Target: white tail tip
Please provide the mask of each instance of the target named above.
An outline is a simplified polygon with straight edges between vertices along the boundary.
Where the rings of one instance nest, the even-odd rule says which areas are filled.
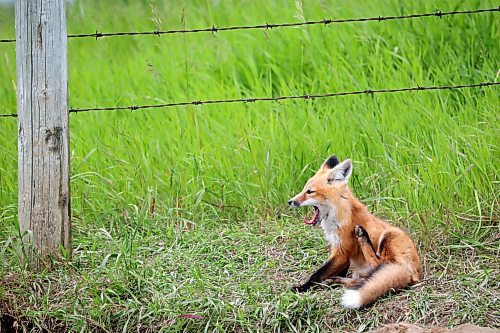
[[[344,307],[348,308],[355,309],[362,307],[363,304],[360,292],[356,290],[352,290],[348,289],[349,290],[346,290],[342,297],[341,303]]]

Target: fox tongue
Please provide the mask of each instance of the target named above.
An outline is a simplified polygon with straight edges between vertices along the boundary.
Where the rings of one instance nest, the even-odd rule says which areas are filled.
[[[320,210],[313,207],[314,211],[314,216],[309,220],[304,217],[304,223],[310,225],[315,223],[318,217],[319,211]]]

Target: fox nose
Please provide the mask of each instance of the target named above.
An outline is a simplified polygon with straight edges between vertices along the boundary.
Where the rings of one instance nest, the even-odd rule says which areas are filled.
[[[299,207],[300,205],[297,201],[291,200],[289,200],[288,203],[291,207]]]

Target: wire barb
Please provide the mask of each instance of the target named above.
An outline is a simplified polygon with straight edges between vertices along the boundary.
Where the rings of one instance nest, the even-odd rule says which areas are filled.
[[[103,33],[101,33],[96,30],[95,34],[95,38],[96,40],[101,37],[103,37]]]
[[[95,37],[96,40],[102,37],[132,36],[143,35],[157,35],[185,33],[190,33],[209,32],[213,33],[223,31],[262,29],[267,30],[280,27],[294,27],[308,25],[328,25],[334,23],[350,23],[354,22],[383,21],[409,19],[429,17],[437,17],[441,18],[444,16],[476,14],[490,12],[500,12],[500,6],[499,7],[473,10],[452,11],[444,12],[438,10],[434,12],[394,16],[384,16],[357,18],[339,19],[325,19],[317,21],[292,22],[284,23],[268,23],[257,25],[245,25],[237,26],[217,27],[214,25],[208,28],[171,30],[139,31],[117,32],[105,33],[99,32],[83,34],[70,34],[67,38],[78,38]],[[0,39],[0,43],[13,43],[16,39]]]

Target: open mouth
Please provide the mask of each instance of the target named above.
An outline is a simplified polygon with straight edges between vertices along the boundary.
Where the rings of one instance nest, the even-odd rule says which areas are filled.
[[[315,226],[319,221],[319,215],[320,211],[318,207],[314,206],[312,206],[314,211],[314,215],[313,216],[311,219],[306,219],[308,218],[304,217],[304,223],[306,224]]]

